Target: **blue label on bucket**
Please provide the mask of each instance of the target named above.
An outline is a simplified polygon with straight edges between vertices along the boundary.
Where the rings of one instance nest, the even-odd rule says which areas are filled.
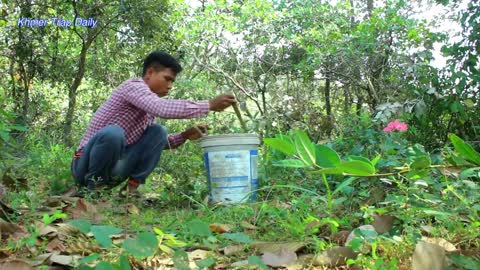
[[[212,202],[229,202],[234,203],[256,198],[254,190],[258,189],[257,171],[256,167],[257,163],[257,150],[233,150],[231,151],[212,151],[204,154],[207,173],[209,192]]]

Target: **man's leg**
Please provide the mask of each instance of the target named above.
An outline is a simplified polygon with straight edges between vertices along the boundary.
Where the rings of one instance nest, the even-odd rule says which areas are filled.
[[[156,166],[160,158],[162,150],[164,149],[168,142],[168,134],[165,127],[157,124],[151,124],[145,131],[140,139],[134,144],[126,146],[125,152],[121,160],[118,161],[113,170],[112,174],[117,178],[134,180],[140,184],[144,184],[146,179],[151,173]]]
[[[125,147],[125,137],[124,130],[120,127],[116,125],[109,125],[98,131],[90,140],[83,150],[81,156],[72,162],[72,172],[74,177],[79,184],[93,190],[96,186],[111,185],[111,172],[113,167],[120,158]]]

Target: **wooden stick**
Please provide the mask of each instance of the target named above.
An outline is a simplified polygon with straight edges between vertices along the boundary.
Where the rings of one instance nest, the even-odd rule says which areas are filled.
[[[232,105],[237,116],[238,120],[239,120],[242,127],[245,132],[249,132],[248,131],[246,124],[243,119],[241,113],[241,112],[238,106],[238,102]]]

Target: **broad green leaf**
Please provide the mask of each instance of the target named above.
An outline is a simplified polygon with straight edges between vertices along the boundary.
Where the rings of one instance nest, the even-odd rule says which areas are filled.
[[[81,219],[75,219],[77,220],[72,220],[67,223],[78,229],[81,232],[85,234],[86,234],[91,231],[90,230],[92,225],[89,221]]]
[[[240,243],[251,243],[252,241],[252,239],[247,235],[243,233],[223,233],[222,236],[230,240]]]
[[[326,168],[330,168],[338,166],[341,162],[341,160],[337,152],[332,149],[331,148],[324,145],[315,145],[316,153],[316,164],[321,167]]]
[[[301,160],[297,159],[287,159],[285,160],[276,161],[272,164],[275,166],[281,167],[300,168],[306,168],[310,166]]]
[[[198,236],[209,236],[212,234],[210,229],[209,228],[209,224],[197,219],[193,220],[194,221],[189,222],[188,227],[191,234]]]
[[[332,193],[332,195],[333,195],[343,190],[346,186],[350,185],[353,181],[357,179],[356,177],[349,177],[339,185]]]
[[[351,160],[353,161],[348,161],[344,162],[338,166],[338,168],[342,169],[344,173],[354,175],[363,176],[367,176],[375,174],[375,168],[369,163],[357,160]]]
[[[248,258],[248,262],[249,264],[258,266],[260,269],[265,270],[269,270],[270,268],[265,265],[265,264],[260,257],[256,256],[249,256]]]
[[[265,138],[264,141],[264,143],[277,150],[287,155],[294,155],[295,153],[295,148],[293,144],[289,141],[278,138]]]
[[[101,255],[97,253],[94,253],[90,255],[81,259],[79,262],[80,264],[93,262],[94,261],[98,259]]]
[[[189,263],[188,255],[185,251],[181,250],[177,251],[176,251],[173,256],[172,259],[177,270],[190,270]]]
[[[307,164],[311,166],[314,166],[316,161],[316,157],[315,146],[311,141],[308,136],[304,131],[295,131],[294,142],[295,145],[297,156]]]
[[[373,166],[374,166],[372,162],[368,159],[364,157],[360,156],[350,155],[352,156],[348,156],[348,159],[351,160],[356,160],[365,162],[371,164]]]
[[[113,266],[111,266],[113,265],[107,262],[103,262],[104,261],[100,262],[100,263],[96,265],[95,270],[114,270]]]
[[[123,243],[123,249],[129,253],[137,257],[143,257],[152,256],[156,252],[158,245],[158,241],[156,235],[152,233],[148,232],[144,232],[137,235],[137,239],[126,239]]]
[[[419,169],[428,168],[431,164],[430,157],[426,155],[422,155],[422,156],[417,157],[410,166],[411,169]]]
[[[131,267],[127,257],[124,253],[120,258],[118,264],[118,270],[131,270]]]
[[[311,173],[316,174],[323,174],[330,175],[328,174],[339,175],[343,175],[343,169],[339,167],[335,167],[337,168],[326,168],[319,170],[314,171]]]
[[[472,270],[478,270],[480,266],[480,260],[472,257],[468,257],[458,254],[453,254],[449,256],[451,257],[450,258],[455,265],[461,267],[461,269]]]
[[[476,178],[480,178],[480,167],[472,167],[474,168],[469,168],[465,170],[462,171],[459,176],[460,179],[467,179],[471,177]]]
[[[109,248],[112,246],[112,242],[110,238],[111,235],[117,234],[122,232],[122,230],[121,229],[110,226],[101,226],[93,225],[95,226],[91,226],[91,231],[94,236],[98,242],[99,242],[102,247]]]
[[[473,147],[466,143],[460,138],[454,134],[450,133],[449,138],[454,146],[456,151],[463,157],[468,160],[478,165],[480,165],[480,154],[473,149]]]
[[[78,270],[95,270],[95,268],[93,267],[91,267],[87,265],[80,265],[78,268]]]
[[[207,268],[215,264],[215,259],[211,257],[209,257],[197,262],[195,262],[199,269]]]

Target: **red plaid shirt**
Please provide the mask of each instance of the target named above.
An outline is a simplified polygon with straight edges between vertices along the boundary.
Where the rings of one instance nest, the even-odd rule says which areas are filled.
[[[161,98],[151,91],[142,78],[134,78],[126,81],[114,90],[109,98],[95,113],[77,150],[81,150],[95,134],[102,128],[108,125],[119,125],[125,132],[127,145],[135,143],[141,137],[147,126],[154,122],[155,117],[159,117],[169,119],[179,119],[194,118],[206,115],[209,111],[209,101],[195,102],[184,100],[169,100]],[[186,139],[180,134],[173,134],[168,137],[170,148],[174,148],[184,143]]]

